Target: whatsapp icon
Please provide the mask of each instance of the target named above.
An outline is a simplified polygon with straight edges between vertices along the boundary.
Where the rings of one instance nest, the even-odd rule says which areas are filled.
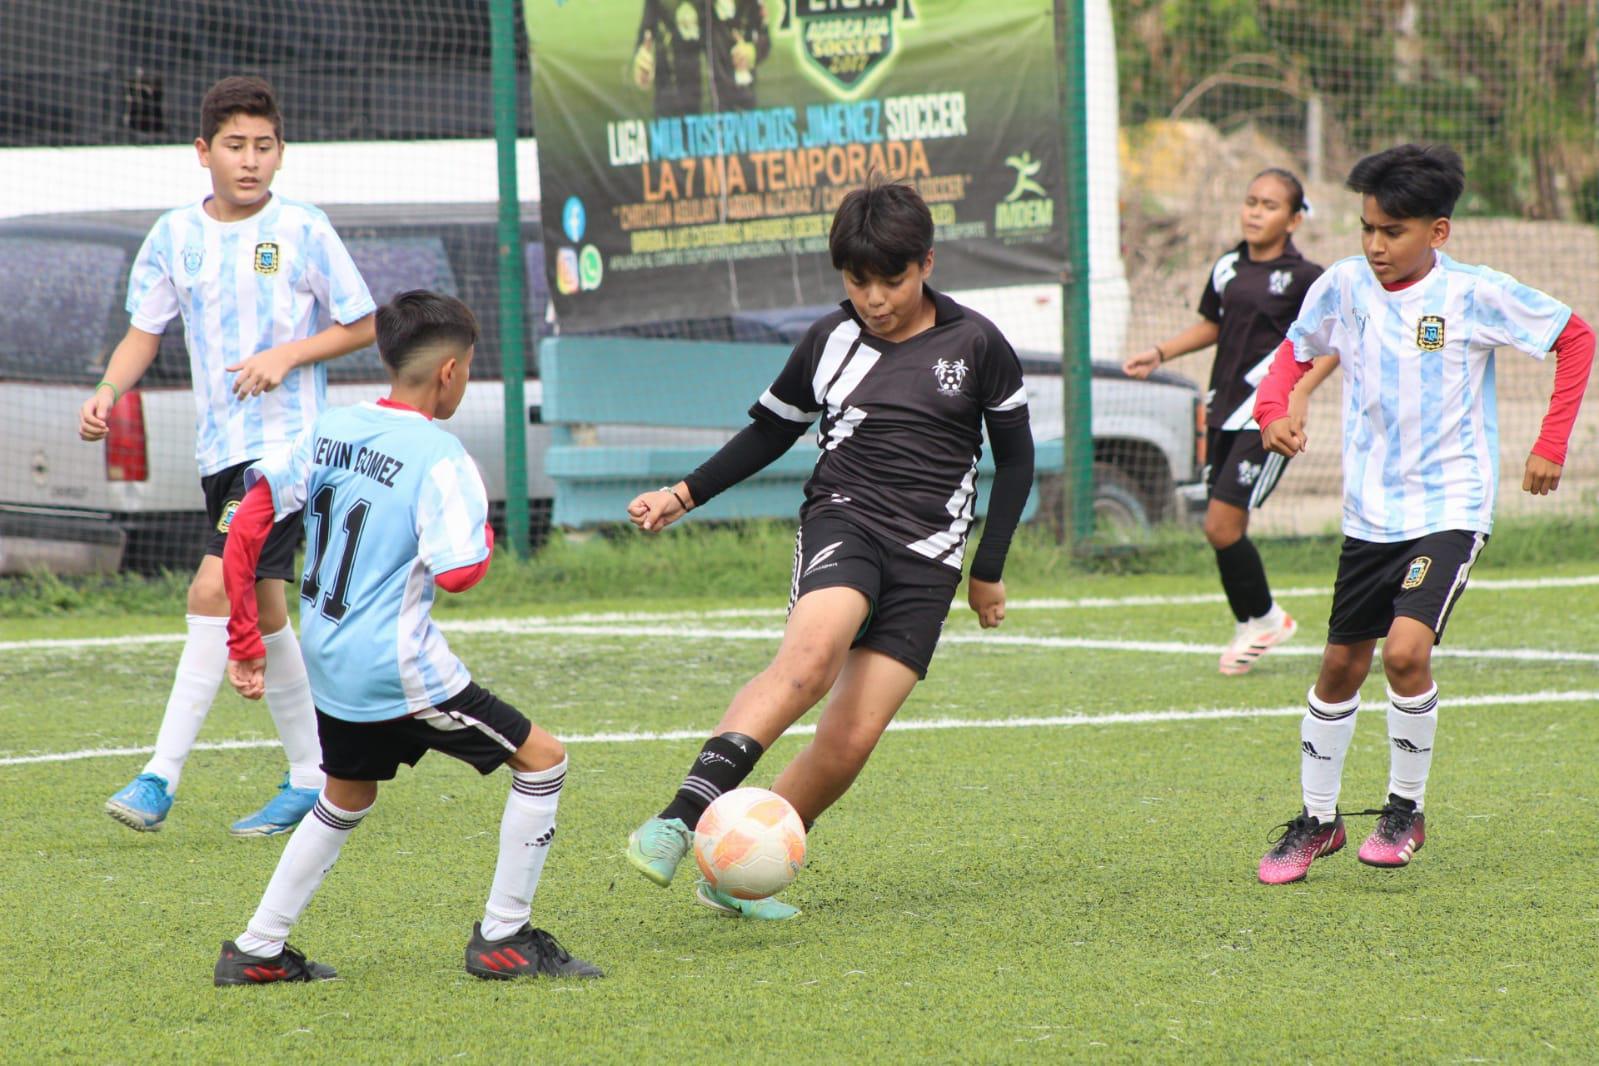
[[[599,288],[603,277],[603,261],[601,253],[595,245],[587,244],[581,250],[579,256],[579,277],[582,290],[587,291]]]

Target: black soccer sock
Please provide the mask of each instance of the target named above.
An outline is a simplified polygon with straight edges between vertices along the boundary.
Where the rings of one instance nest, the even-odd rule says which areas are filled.
[[[1265,616],[1270,610],[1273,602],[1263,564],[1255,545],[1245,535],[1233,544],[1215,551],[1221,581],[1229,604],[1238,623]]]
[[[759,742],[743,734],[731,732],[712,737],[706,742],[673,800],[658,816],[664,819],[679,819],[692,830],[708,805],[725,792],[737,787],[751,772],[764,750]]]

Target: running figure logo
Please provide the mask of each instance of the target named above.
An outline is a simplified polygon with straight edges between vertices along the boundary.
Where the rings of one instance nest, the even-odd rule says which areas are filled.
[[[1017,170],[1016,184],[1004,198],[1004,202],[1008,203],[1016,201],[1029,192],[1041,197],[1048,197],[1048,191],[1039,183],[1033,180],[1033,176],[1043,168],[1043,162],[1033,160],[1030,151],[1025,151],[1019,155],[1007,156],[1004,164]]]

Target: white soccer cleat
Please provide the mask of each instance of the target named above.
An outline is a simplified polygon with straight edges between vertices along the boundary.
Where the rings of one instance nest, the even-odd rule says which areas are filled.
[[[1277,624],[1259,624],[1248,622],[1239,624],[1234,638],[1219,658],[1219,670],[1222,675],[1235,676],[1247,673],[1268,650],[1291,639],[1297,630],[1297,624],[1291,615],[1283,611]]]

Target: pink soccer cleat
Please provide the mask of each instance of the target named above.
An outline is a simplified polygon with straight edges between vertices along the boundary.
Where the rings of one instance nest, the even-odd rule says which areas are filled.
[[[1282,612],[1280,622],[1275,625],[1256,626],[1249,623],[1239,623],[1233,639],[1224,650],[1219,660],[1219,671],[1224,675],[1235,676],[1247,673],[1268,650],[1291,639],[1297,631],[1297,622],[1286,612]]]
[[[1425,841],[1425,818],[1413,801],[1390,794],[1388,802],[1381,811],[1376,828],[1359,849],[1358,858],[1363,863],[1374,867],[1393,868],[1406,866]]]
[[[1303,880],[1313,860],[1339,851],[1347,841],[1342,817],[1337,815],[1331,823],[1322,823],[1302,810],[1294,819],[1278,827],[1284,831],[1261,861],[1258,876],[1262,884],[1285,884]]]

